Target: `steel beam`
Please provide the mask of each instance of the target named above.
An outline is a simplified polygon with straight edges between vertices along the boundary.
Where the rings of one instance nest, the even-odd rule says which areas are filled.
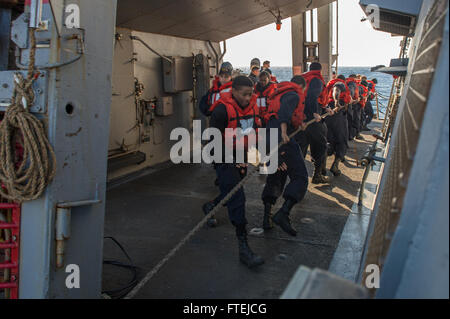
[[[19,293],[21,298],[29,299],[54,298],[100,298],[102,281],[104,210],[106,182],[107,162],[113,55],[113,42],[115,31],[116,1],[104,0],[80,0],[76,2],[80,9],[80,27],[85,31],[84,44],[87,52],[76,62],[49,70],[48,87],[47,112],[41,115],[47,124],[49,141],[54,148],[57,158],[57,174],[42,198],[35,201],[24,203],[22,209],[21,231],[20,280]],[[62,203],[83,201],[91,198],[95,198],[102,202],[93,202],[86,206],[72,208],[70,224],[70,238],[66,239],[64,245],[64,260],[61,268],[57,268],[57,235],[56,213],[58,204]],[[73,53],[64,51],[66,45],[74,44],[65,39],[79,30],[64,28],[60,38],[55,29],[51,30],[51,39],[50,54],[44,55],[38,50],[37,54],[44,64],[55,64],[68,60]],[[69,289],[66,285],[66,280],[71,273],[66,273],[66,265],[78,265],[80,272],[80,288]],[[53,20],[49,4],[44,2],[42,20]],[[28,63],[25,53],[22,57],[24,63]],[[55,28],[54,23],[49,23],[50,28]]]
[[[319,51],[319,61],[322,65],[322,73],[325,81],[329,81],[331,77],[331,69],[333,62],[332,42],[333,36],[333,13],[332,4],[329,4],[322,7],[318,8],[318,29]]]
[[[305,56],[304,57],[305,51],[304,45],[305,39],[304,14],[302,13],[291,18],[291,26],[292,44],[293,72],[295,75],[300,74],[306,71],[304,62]]]

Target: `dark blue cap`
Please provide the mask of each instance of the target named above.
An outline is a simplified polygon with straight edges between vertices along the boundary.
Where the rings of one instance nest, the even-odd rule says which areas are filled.
[[[227,62],[224,62],[221,66],[219,73],[219,75],[223,75],[224,74],[229,75],[231,76],[233,71],[233,67],[231,63]]]
[[[254,58],[253,60],[252,58],[250,65],[251,63],[251,67],[256,66],[261,67],[261,63],[259,59],[258,58]]]

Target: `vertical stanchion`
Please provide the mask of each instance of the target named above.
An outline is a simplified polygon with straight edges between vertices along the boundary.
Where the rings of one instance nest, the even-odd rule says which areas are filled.
[[[381,119],[380,118],[379,109],[379,103],[378,94],[376,91],[375,97],[376,95],[376,100],[377,116],[377,120]]]

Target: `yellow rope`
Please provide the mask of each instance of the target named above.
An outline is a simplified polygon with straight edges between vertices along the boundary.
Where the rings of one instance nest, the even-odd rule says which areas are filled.
[[[5,186],[6,190],[0,187],[0,196],[19,203],[36,199],[40,197],[55,175],[56,171],[56,156],[48,140],[43,124],[33,115],[26,110],[32,106],[34,99],[34,93],[32,87],[35,77],[34,71],[35,61],[36,42],[34,29],[30,29],[30,40],[31,44],[30,53],[30,63],[28,69],[28,73],[25,79],[20,72],[15,74],[15,86],[11,104],[6,111],[3,120],[0,125],[0,182]],[[18,136],[23,138],[23,149],[24,147],[23,159],[19,167],[16,166],[15,153],[15,141]]]

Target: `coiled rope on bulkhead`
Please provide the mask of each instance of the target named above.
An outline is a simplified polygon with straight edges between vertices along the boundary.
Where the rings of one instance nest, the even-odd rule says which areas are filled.
[[[30,33],[30,48],[28,72],[26,79],[21,73],[15,73],[15,84],[11,104],[7,109],[0,125],[0,183],[4,185],[0,189],[0,196],[19,203],[34,200],[40,197],[55,175],[56,171],[56,157],[53,149],[48,140],[44,125],[33,115],[28,110],[32,106],[35,97],[32,86],[39,73],[35,74],[35,60],[36,46],[35,29],[31,28]],[[16,149],[14,140],[18,137],[22,139],[23,149],[23,158],[19,164],[15,155]]]

